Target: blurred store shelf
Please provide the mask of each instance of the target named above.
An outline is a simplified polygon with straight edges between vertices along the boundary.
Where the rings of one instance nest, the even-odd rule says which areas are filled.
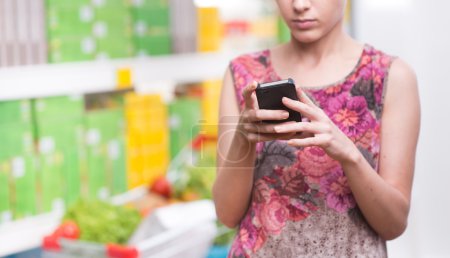
[[[222,78],[228,63],[237,53],[220,52],[218,53],[196,53],[171,55],[156,57],[141,57],[130,59],[108,60],[100,60],[85,62],[40,65],[22,66],[0,69],[0,84],[3,88],[0,92],[0,100],[32,98],[50,96],[94,93],[115,90],[117,84],[116,73],[119,68],[128,68],[132,71],[133,85],[137,91],[152,92],[168,95],[176,83],[196,82],[211,79]]]

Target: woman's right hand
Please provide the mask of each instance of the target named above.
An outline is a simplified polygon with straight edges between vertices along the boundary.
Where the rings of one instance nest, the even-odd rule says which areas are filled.
[[[246,86],[243,90],[242,95],[245,102],[245,106],[241,113],[239,118],[238,129],[250,143],[254,143],[266,141],[281,140],[288,140],[294,137],[296,133],[276,133],[274,127],[280,124],[276,123],[264,123],[263,120],[283,120],[289,118],[289,113],[284,110],[267,110],[259,109],[257,103],[255,92],[258,83],[254,81],[253,83]],[[293,123],[293,121],[281,123],[282,124]]]

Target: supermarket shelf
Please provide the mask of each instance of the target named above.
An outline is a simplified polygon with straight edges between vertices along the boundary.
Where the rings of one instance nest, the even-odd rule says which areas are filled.
[[[133,83],[136,91],[161,93],[164,97],[169,94],[176,83],[205,81],[203,80],[222,78],[229,60],[239,53],[220,52],[218,53],[197,53],[170,55],[158,57],[139,57],[130,59],[108,60],[100,60],[85,62],[23,66],[0,69],[0,85],[2,89],[0,93],[0,100],[31,98],[48,96],[82,94],[92,93],[115,90],[117,68],[129,68],[132,72]]]
[[[53,212],[32,217],[8,223],[0,225],[0,247],[0,257],[39,247],[41,244],[43,237],[50,234],[57,226],[62,215],[62,212]]]

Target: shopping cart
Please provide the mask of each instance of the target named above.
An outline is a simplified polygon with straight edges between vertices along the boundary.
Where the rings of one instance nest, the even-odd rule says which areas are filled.
[[[174,257],[197,258],[206,257],[212,241],[216,234],[215,223],[202,223],[197,225],[191,225],[188,227],[171,230],[160,234],[143,241],[133,246],[122,246],[111,244],[105,245],[62,239],[58,239],[58,248],[50,248],[44,244],[43,258],[77,258],[81,257],[86,258],[135,258],[139,257],[146,258],[176,258]]]
[[[217,234],[217,229],[215,223],[215,218],[211,215],[212,203],[209,201],[201,201],[187,204],[178,204],[171,206],[160,208],[154,211],[150,217],[142,222],[139,230],[145,234],[136,237],[133,244],[124,246],[113,244],[101,244],[61,238],[54,236],[49,236],[44,239],[43,246],[43,258],[73,258],[77,257],[90,258],[170,258],[184,257],[189,258],[201,258],[206,256],[214,238]],[[164,219],[174,221],[173,217],[176,212],[179,217],[181,211],[183,223],[164,223]],[[194,216],[188,216],[196,211],[203,215],[190,220]],[[167,209],[172,209],[171,215],[167,215]],[[145,232],[152,232],[151,236],[146,236]]]

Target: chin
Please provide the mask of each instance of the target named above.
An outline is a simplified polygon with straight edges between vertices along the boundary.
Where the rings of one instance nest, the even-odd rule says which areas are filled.
[[[294,31],[296,32],[292,32],[292,38],[301,43],[307,43],[305,44],[312,43],[319,40],[323,35],[322,35],[316,31],[309,31],[303,32],[305,31],[300,32],[298,31]]]

